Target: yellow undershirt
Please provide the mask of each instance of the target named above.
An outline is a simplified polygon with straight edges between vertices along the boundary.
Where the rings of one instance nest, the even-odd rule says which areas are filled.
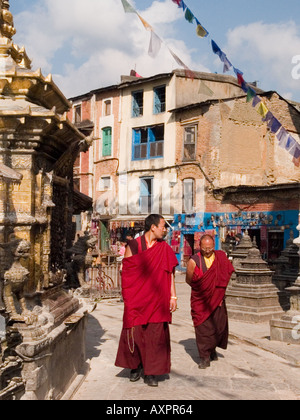
[[[207,269],[209,269],[213,263],[215,259],[215,253],[213,253],[210,258],[204,257],[204,258]]]

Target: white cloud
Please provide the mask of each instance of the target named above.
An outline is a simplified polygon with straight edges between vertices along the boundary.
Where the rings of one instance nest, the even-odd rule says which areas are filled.
[[[252,23],[248,25],[237,27],[228,32],[226,51],[228,56],[236,67],[244,71],[244,76],[246,81],[250,82],[258,79],[260,88],[267,90],[277,90],[281,94],[291,98],[294,91],[299,97],[300,93],[300,81],[295,80],[292,76],[293,66],[292,61],[292,57],[300,53],[300,26],[292,21],[275,24],[268,24],[261,22]]]
[[[148,50],[150,39],[150,32],[146,31],[136,14],[125,13],[120,0],[38,0],[37,5],[29,10],[15,16],[15,25],[18,32],[14,40],[18,45],[24,45],[29,55],[33,60],[33,68],[41,67],[44,74],[53,73],[54,81],[67,97],[75,96],[96,88],[118,83],[122,74],[129,74],[130,70],[136,66],[137,72],[145,77],[162,72],[169,72],[178,66],[166,48],[165,43],[175,52],[186,65],[194,68],[191,57],[192,51],[188,49],[184,42],[176,40],[174,24],[181,16],[177,8],[170,8],[169,0],[162,2],[154,1],[148,9],[141,13],[142,17],[152,26],[154,30],[165,42],[157,58],[153,59],[149,57]],[[200,63],[196,68],[206,70]]]

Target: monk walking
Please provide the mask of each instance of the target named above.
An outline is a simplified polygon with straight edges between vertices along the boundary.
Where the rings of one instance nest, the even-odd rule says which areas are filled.
[[[177,300],[175,288],[174,273],[175,268],[178,264],[176,257],[170,246],[163,239],[166,234],[165,220],[161,215],[153,214],[145,219],[145,234],[129,242],[124,255],[122,273],[122,292],[124,303],[123,328],[121,334],[115,366],[131,369],[130,376],[130,381],[134,382],[140,379],[143,370],[145,375],[144,380],[149,386],[158,386],[157,376],[170,373],[171,362],[170,357],[170,343],[169,324],[172,318],[172,313],[177,309]]]
[[[228,343],[228,320],[227,311],[225,303],[225,292],[234,269],[231,263],[223,251],[215,251],[214,237],[205,234],[201,239],[200,244],[200,252],[192,256],[187,265],[186,281],[191,287],[191,312],[195,331],[197,347],[199,352],[200,359],[199,368],[204,369],[210,366],[210,360],[217,360],[216,346],[226,350]]]

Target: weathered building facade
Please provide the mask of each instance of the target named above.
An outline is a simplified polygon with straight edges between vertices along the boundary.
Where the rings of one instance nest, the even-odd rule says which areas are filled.
[[[161,213],[173,227],[169,239],[182,267],[198,245],[201,236],[205,231],[215,235],[217,248],[223,248],[227,237],[241,234],[247,229],[252,237],[256,237],[260,250],[266,259],[276,259],[290,237],[290,229],[296,235],[299,205],[299,167],[295,166],[289,154],[279,146],[277,139],[245,94],[234,77],[221,75],[194,72],[194,79],[187,79],[183,71],[176,70],[170,73],[161,74],[146,78],[123,78],[120,84],[113,87],[119,107],[113,109],[114,119],[113,151],[108,162],[103,158],[98,160],[97,144],[104,146],[105,138],[98,128],[94,129],[96,140],[93,151],[94,159],[84,157],[93,163],[90,172],[94,178],[94,211],[101,220],[109,221],[106,226],[113,242],[122,237],[127,230],[136,228],[141,230],[143,218],[151,212]],[[275,92],[264,92],[253,86],[263,101],[286,129],[299,141],[299,111],[295,105],[287,101]],[[90,99],[90,120],[99,107],[103,110],[103,101],[111,96],[110,87],[99,90],[103,96]],[[113,199],[104,201],[104,191],[98,196],[95,186],[100,184],[102,175],[110,179]],[[78,98],[72,98],[74,108]],[[99,206],[101,194],[103,206]],[[99,116],[93,122],[98,124]]]

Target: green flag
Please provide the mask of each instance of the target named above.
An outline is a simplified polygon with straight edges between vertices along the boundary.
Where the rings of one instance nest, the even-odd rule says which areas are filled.
[[[135,9],[129,4],[127,0],[121,0],[124,8],[125,13],[136,13]]]

